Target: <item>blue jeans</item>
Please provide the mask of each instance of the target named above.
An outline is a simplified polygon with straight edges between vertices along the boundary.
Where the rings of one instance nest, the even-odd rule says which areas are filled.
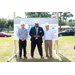
[[[25,58],[26,54],[26,39],[25,41],[19,40],[19,57],[23,56],[22,55],[22,49],[23,47],[24,56]]]

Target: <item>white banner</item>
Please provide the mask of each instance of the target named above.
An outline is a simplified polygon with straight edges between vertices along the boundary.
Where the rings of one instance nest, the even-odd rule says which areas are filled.
[[[44,31],[45,29],[45,23],[49,23],[50,29],[52,29],[54,34],[53,39],[54,40],[58,40],[58,18],[15,18],[14,21],[14,40],[19,40],[18,36],[17,32],[18,34],[18,29],[22,27],[21,26],[20,22],[23,21],[25,22],[25,28],[29,29],[28,30],[28,36],[27,40],[30,40],[31,36],[30,38],[29,32],[32,26],[33,27],[36,25],[34,24],[35,20],[38,20],[39,22],[39,26],[43,28]],[[43,38],[44,40],[44,37]]]

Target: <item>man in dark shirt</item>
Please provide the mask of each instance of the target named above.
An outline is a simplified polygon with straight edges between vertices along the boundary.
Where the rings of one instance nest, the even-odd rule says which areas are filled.
[[[43,57],[42,48],[42,44],[43,40],[42,42],[42,37],[44,34],[44,32],[42,28],[40,27],[39,26],[39,21],[37,19],[35,22],[35,27],[32,27],[29,34],[30,34],[31,38],[31,55],[32,59],[34,55],[34,50],[36,46],[37,45],[39,53],[42,59]]]

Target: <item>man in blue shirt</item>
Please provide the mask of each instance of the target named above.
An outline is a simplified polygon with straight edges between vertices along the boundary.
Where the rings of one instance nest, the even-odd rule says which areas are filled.
[[[25,26],[25,24],[22,20],[21,22],[21,28],[18,29],[18,33],[19,41],[19,59],[21,59],[22,53],[22,49],[23,47],[24,54],[24,58],[28,58],[26,56],[26,40],[28,36],[28,32],[26,28],[24,28]]]

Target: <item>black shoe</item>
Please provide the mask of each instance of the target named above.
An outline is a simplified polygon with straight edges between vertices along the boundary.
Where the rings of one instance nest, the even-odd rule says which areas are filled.
[[[27,59],[27,56],[23,57]]]
[[[44,58],[42,55],[41,58]]]
[[[32,55],[31,58],[34,58]]]
[[[21,59],[21,57],[18,58]]]

